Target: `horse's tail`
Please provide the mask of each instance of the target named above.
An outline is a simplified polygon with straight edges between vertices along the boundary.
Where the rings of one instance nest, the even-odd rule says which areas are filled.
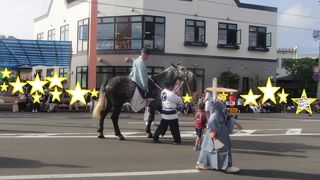
[[[107,82],[104,82],[101,86],[99,94],[99,99],[96,106],[94,108],[92,115],[93,118],[99,120],[101,117],[101,112],[104,111],[108,104],[108,100],[106,95],[107,91],[106,93],[107,86]]]

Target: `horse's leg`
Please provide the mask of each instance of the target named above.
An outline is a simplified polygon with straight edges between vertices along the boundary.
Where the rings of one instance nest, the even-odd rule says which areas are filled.
[[[151,132],[151,125],[154,120],[155,116],[155,108],[150,108],[150,114],[148,120],[146,129],[147,137],[149,138],[153,138],[153,134]]]
[[[115,106],[111,117],[113,123],[115,134],[117,137],[118,135],[118,139],[121,140],[125,140],[124,136],[121,134],[120,129],[118,125],[118,121],[121,110],[122,109],[122,105],[117,105],[119,106]]]
[[[101,117],[99,121],[99,126],[97,132],[99,133],[98,138],[105,138],[105,137],[103,133],[104,127],[104,120],[109,110],[110,109],[106,109],[106,110],[100,112],[100,115]]]

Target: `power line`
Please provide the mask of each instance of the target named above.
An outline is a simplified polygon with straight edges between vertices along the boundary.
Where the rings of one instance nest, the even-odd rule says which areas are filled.
[[[287,15],[299,17],[303,18],[316,19],[320,20],[320,17],[312,16],[308,16],[296,14],[290,13],[281,12],[277,12],[278,14],[282,14]],[[232,4],[228,4],[226,3],[213,1],[207,0],[198,0],[201,1],[210,3],[223,5],[235,7],[239,7],[237,6]]]
[[[120,5],[108,3],[103,3],[99,2],[96,4],[102,5],[109,6],[126,8],[131,9],[136,9],[149,11],[154,12],[172,14],[177,15],[181,15],[194,17],[198,17],[210,19],[221,20],[226,21],[226,19],[222,18],[206,16],[197,15],[193,14],[181,13],[166,11],[153,9],[147,8],[136,7],[132,6]],[[283,28],[290,29],[302,30],[309,31],[313,31],[315,30],[310,28],[296,27],[290,26],[278,25],[263,23],[252,22],[248,21],[236,20],[231,19],[228,21],[237,22],[251,24],[257,24],[267,26]],[[79,2],[83,2],[91,4],[92,3],[90,0],[90,2],[86,0],[75,0]],[[200,1],[204,1],[206,0],[202,0]],[[225,4],[224,2],[223,4]]]

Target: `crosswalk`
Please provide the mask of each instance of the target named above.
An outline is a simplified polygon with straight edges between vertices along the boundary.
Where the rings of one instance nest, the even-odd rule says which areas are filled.
[[[237,130],[230,136],[235,137],[251,137],[272,136],[320,136],[320,130],[316,132],[305,131],[301,128],[290,128],[286,129],[253,129]],[[98,133],[71,133],[57,132],[55,133],[14,133],[0,134],[0,138],[96,138]],[[146,138],[144,131],[138,132],[132,131],[130,132],[123,132],[122,134],[127,138]],[[195,131],[181,131],[181,137],[186,138],[192,138],[196,137]],[[116,138],[115,134],[108,133],[104,135],[108,138]],[[171,137],[171,133],[168,131],[164,137]]]

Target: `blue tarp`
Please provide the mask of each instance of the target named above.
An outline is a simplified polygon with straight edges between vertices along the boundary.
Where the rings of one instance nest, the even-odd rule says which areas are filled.
[[[33,67],[38,65],[49,66],[69,66],[72,54],[72,41],[55,41],[33,40],[6,39],[0,39],[0,67],[15,68],[25,65]]]

